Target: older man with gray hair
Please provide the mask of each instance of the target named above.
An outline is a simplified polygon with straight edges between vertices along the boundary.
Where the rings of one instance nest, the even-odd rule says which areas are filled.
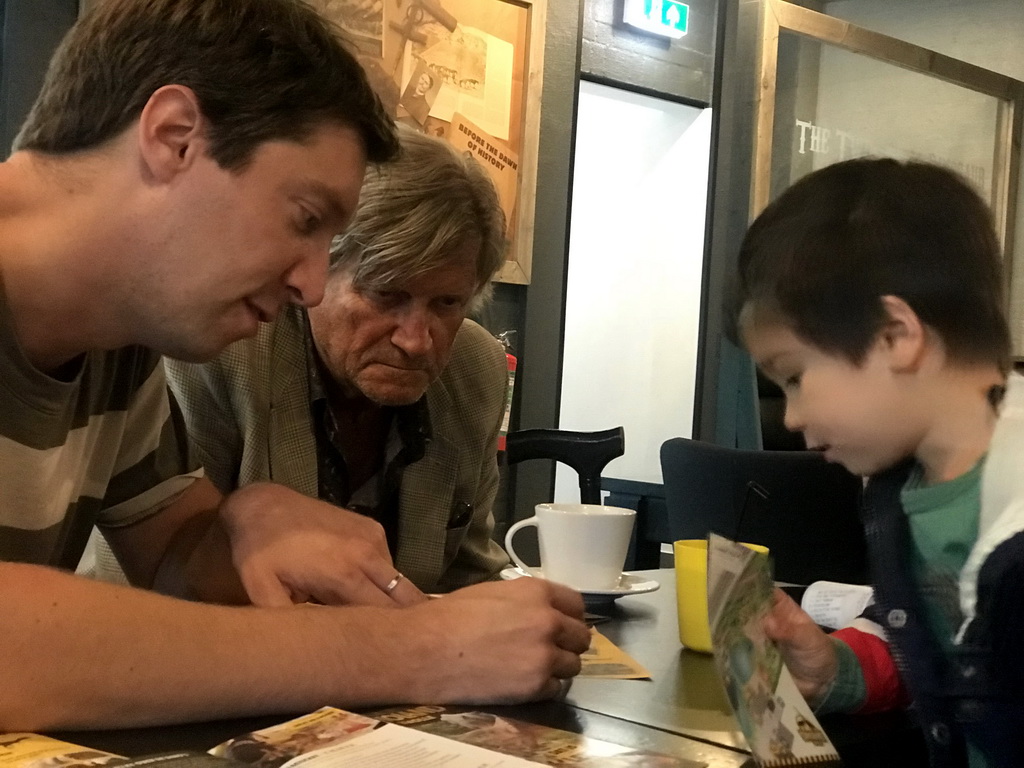
[[[402,129],[400,159],[368,171],[354,219],[332,249],[333,261],[323,302],[315,308],[290,307],[275,323],[263,325],[257,337],[231,345],[217,360],[199,365],[167,360],[168,377],[207,475],[224,492],[259,481],[273,481],[335,504],[353,530],[351,552],[318,552],[314,541],[304,556],[349,560],[351,577],[340,599],[370,604],[413,603],[425,592],[447,591],[495,577],[508,558],[491,539],[498,474],[496,446],[508,385],[502,345],[466,315],[489,298],[490,281],[502,262],[505,222],[494,187],[478,163],[439,140]],[[281,585],[244,584],[250,597],[274,605],[305,597],[293,584],[291,594],[271,594]]]

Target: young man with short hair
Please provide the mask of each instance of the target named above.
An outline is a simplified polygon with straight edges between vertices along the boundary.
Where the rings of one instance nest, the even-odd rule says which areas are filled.
[[[863,512],[877,604],[900,675],[911,696],[934,766],[1024,765],[1024,520],[1024,491],[1019,470],[1024,381],[1009,371],[1009,332],[1003,312],[1002,266],[990,213],[978,195],[957,174],[930,164],[863,158],[830,166],[803,178],[767,208],[749,229],[741,250],[735,302],[737,332],[761,369],[782,387],[787,399],[786,426],[804,434],[808,447],[868,479]],[[805,695],[829,708],[855,709],[888,692],[877,690],[890,656],[873,654],[853,637],[830,639],[781,596],[765,628],[778,640]]]
[[[292,307],[253,338],[236,343],[208,364],[167,361],[168,376],[207,474],[223,492],[267,479],[364,515],[380,523],[396,566],[414,585],[427,592],[445,592],[496,577],[509,558],[493,540],[493,507],[499,481],[496,446],[506,402],[507,369],[503,347],[485,330],[465,316],[487,299],[493,275],[503,263],[505,222],[494,186],[478,161],[437,139],[401,126],[399,159],[369,171],[351,224],[335,245],[324,301],[315,308]]]
[[[168,399],[159,353],[203,361],[275,317],[287,302],[313,306],[322,298],[330,243],[355,210],[366,162],[387,161],[397,149],[392,129],[356,63],[317,15],[299,0],[111,0],[95,5],[71,30],[52,62],[42,93],[0,174],[0,602],[5,607],[0,651],[0,731],[136,725],[308,709],[329,702],[349,707],[400,701],[490,701],[552,696],[577,669],[588,638],[578,594],[544,583],[482,585],[431,603],[397,579],[380,531],[338,520],[328,506],[272,484],[255,485],[223,499],[190,456],[180,416]],[[180,593],[186,584],[220,582],[240,594],[237,571],[274,585],[294,598],[338,602],[368,582],[405,609],[300,607],[283,610],[202,605],[70,576],[94,523],[100,527],[133,583]],[[352,558],[362,564],[357,585],[333,563]]]

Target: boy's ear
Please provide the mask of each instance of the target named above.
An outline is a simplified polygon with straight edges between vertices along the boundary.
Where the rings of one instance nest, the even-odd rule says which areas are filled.
[[[888,319],[879,334],[879,342],[883,345],[890,357],[890,364],[893,370],[904,372],[914,370],[918,367],[924,355],[928,343],[927,330],[916,313],[903,298],[891,295],[880,297]]]
[[[164,182],[191,166],[203,150],[206,124],[195,93],[189,88],[179,85],[166,85],[154,91],[142,111],[139,122],[138,142],[141,162],[152,180]]]

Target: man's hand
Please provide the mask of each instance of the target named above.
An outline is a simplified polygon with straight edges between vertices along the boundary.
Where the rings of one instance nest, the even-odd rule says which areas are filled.
[[[175,600],[151,592],[105,584],[44,567],[0,562],[0,601],[5,613],[0,639],[0,729],[7,731],[144,727],[167,722],[201,722],[222,718],[308,710],[329,702],[352,710],[403,702],[436,703],[514,702],[553,696],[580,667],[579,653],[588,647],[589,634],[582,621],[582,599],[573,591],[535,579],[481,585],[406,608],[296,606],[285,610],[230,607]]]
[[[829,636],[781,589],[775,589],[773,607],[764,620],[763,627],[767,636],[778,643],[785,662],[801,693],[811,706],[817,706],[830,690],[836,674],[838,664],[835,649]]]
[[[399,613],[407,615],[406,630],[423,632],[427,646],[421,666],[412,674],[411,700],[445,703],[509,703],[549,698],[560,694],[564,680],[575,676],[581,669],[580,654],[588,649],[591,635],[583,620],[583,602],[577,591],[539,579],[524,578],[509,582],[491,582],[469,587]]]
[[[283,486],[269,483],[257,483],[246,486],[227,497],[220,507],[220,519],[230,541],[231,557],[248,597],[255,606],[279,607],[298,602],[316,601],[326,604],[354,604],[386,607],[413,605],[426,599],[422,592],[406,579],[399,577],[391,559],[382,527],[372,519],[302,495]]]

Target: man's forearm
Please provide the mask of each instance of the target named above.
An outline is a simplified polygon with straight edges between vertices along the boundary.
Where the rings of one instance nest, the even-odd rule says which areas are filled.
[[[296,607],[285,618],[279,610],[201,605],[138,590],[98,583],[46,568],[0,562],[0,602],[4,607],[4,630],[0,642],[0,731],[124,727],[255,714],[297,712],[328,702],[356,706],[401,700],[407,684],[407,654],[423,655],[415,632],[402,631],[399,612],[379,609]]]
[[[131,727],[249,715],[295,713],[328,704],[356,708],[403,702],[459,703],[516,702],[557,694],[564,678],[577,674],[589,640],[579,595],[563,587],[533,579],[482,585],[407,608],[300,606],[267,609],[191,603],[137,589],[99,583],[40,566],[0,562],[0,605],[4,605],[4,629],[0,638],[0,731]]]

